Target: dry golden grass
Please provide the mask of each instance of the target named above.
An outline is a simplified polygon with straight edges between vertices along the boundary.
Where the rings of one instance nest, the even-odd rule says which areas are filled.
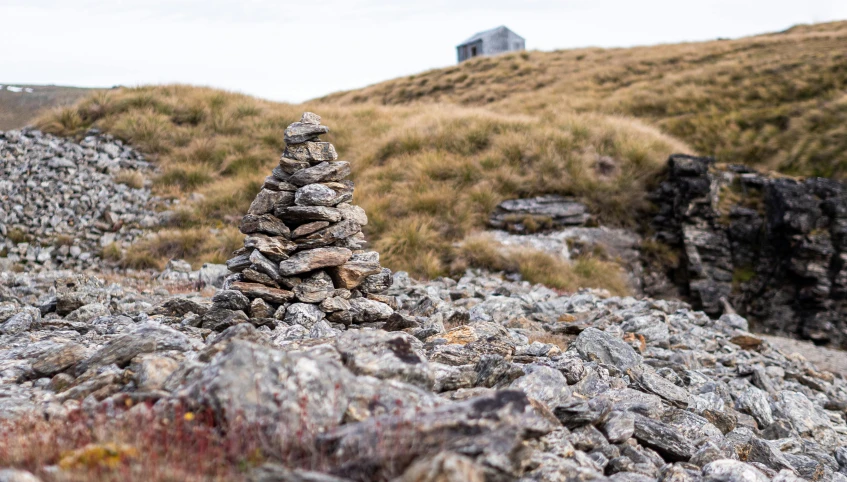
[[[768,167],[795,174],[847,177],[847,101],[844,92],[847,82],[847,21],[792,28],[784,32],[740,39],[620,49],[583,49],[548,52],[525,52],[473,59],[459,65],[380,83],[363,89],[330,95],[323,101],[352,105],[370,103],[390,105],[418,103],[449,103],[468,106],[484,106],[496,112],[525,113],[542,116],[567,111],[630,115],[646,120],[688,143],[701,154],[716,156],[723,161]]]
[[[140,172],[132,170],[121,170],[113,176],[115,183],[124,184],[134,189],[141,189],[144,185],[144,176]]]
[[[162,174],[152,180],[156,194],[184,199],[169,227],[138,243],[124,255],[123,266],[139,268],[162,267],[169,257],[182,257],[194,262],[224,260],[242,239],[234,229],[281,153],[283,129],[305,110],[319,112],[332,130],[326,139],[334,143],[342,157],[351,160],[357,188],[354,201],[366,210],[371,220],[365,231],[387,266],[427,278],[447,274],[457,254],[453,245],[481,228],[495,205],[506,198],[552,193],[578,196],[586,201],[602,220],[611,224],[632,225],[638,211],[645,203],[645,183],[655,176],[670,153],[689,150],[684,144],[630,118],[562,112],[536,116],[500,114],[481,109],[447,105],[427,106],[340,106],[323,103],[296,105],[280,104],[211,89],[176,85],[123,89],[94,96],[71,108],[44,117],[39,124],[46,130],[63,135],[81,134],[93,124],[143,149],[161,167]],[[602,155],[615,159],[620,167],[614,176],[602,176],[593,167]],[[219,235],[209,236],[209,229],[220,229]],[[192,202],[186,201],[190,193],[199,193]],[[533,279],[542,280],[540,271]]]

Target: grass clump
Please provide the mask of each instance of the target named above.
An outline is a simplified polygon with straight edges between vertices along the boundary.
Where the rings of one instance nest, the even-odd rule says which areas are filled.
[[[140,189],[144,187],[144,176],[139,171],[131,170],[122,170],[114,175],[114,181],[119,184],[123,184],[134,189]]]

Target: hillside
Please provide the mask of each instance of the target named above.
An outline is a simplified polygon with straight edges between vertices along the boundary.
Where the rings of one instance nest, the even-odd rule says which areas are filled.
[[[645,183],[658,173],[669,153],[689,150],[685,145],[635,120],[613,116],[563,113],[545,116],[509,115],[460,106],[339,106],[321,102],[302,105],[280,104],[211,89],[183,86],[140,87],[96,94],[74,107],[43,117],[39,125],[52,133],[76,135],[94,125],[127,141],[144,152],[160,166],[161,172],[153,180],[154,192],[162,196],[183,199],[182,207],[174,211],[169,225],[125,255],[122,262],[129,267],[162,267],[169,257],[221,262],[240,238],[236,225],[283,151],[283,129],[305,110],[319,112],[331,129],[327,139],[334,143],[343,159],[350,159],[357,188],[355,201],[367,211],[370,220],[365,232],[390,268],[430,278],[451,273],[466,262],[454,244],[483,227],[490,212],[503,199],[549,193],[574,195],[584,199],[605,222],[635,225],[637,210],[645,205]],[[586,260],[579,274],[555,269],[548,259],[533,258],[519,264],[526,278],[573,290],[593,276],[610,278],[609,272]],[[602,157],[620,160],[613,173],[598,172],[595,165]],[[209,239],[209,227],[220,228],[222,235]]]
[[[783,32],[739,39],[620,49],[583,49],[548,52],[524,52],[489,58],[477,58],[455,66],[389,81],[359,90],[329,95],[321,101],[346,105],[369,103],[388,105],[433,102],[485,107],[496,112],[542,115],[563,111],[621,114],[637,117],[688,143],[701,154],[715,156],[721,161],[755,165],[797,175],[847,177],[847,133],[844,128],[847,111],[847,21],[791,28]]]
[[[331,128],[330,139],[352,164],[358,202],[370,215],[366,234],[391,268],[430,278],[457,272],[467,265],[516,268],[528,279],[568,289],[585,282],[614,286],[589,259],[579,275],[550,265],[550,259],[509,261],[478,255],[487,252],[476,240],[464,249],[457,244],[483,228],[488,215],[503,199],[548,194],[572,195],[585,202],[604,226],[643,226],[647,193],[671,152],[716,155],[720,161],[777,169],[791,174],[847,177],[847,135],[843,134],[843,89],[847,79],[847,22],[797,27],[785,32],[741,39],[624,49],[586,49],[549,52],[528,52],[471,60],[463,64],[329,96],[300,105],[281,104],[212,89],[176,85],[121,89],[93,94],[75,106],[41,117],[39,126],[55,134],[78,135],[95,125],[146,152],[161,168],[152,180],[155,194],[183,201],[167,226],[120,257],[126,267],[161,267],[169,257],[221,262],[240,238],[235,226],[283,149],[282,130],[306,109],[320,113]],[[211,239],[206,235],[211,226],[223,234]]]
[[[0,81],[0,131],[21,128],[31,123],[46,110],[53,108],[70,105],[91,94],[94,89],[48,85],[7,84]]]

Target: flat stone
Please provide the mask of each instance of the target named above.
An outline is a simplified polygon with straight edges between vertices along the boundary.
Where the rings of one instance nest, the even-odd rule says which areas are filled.
[[[290,291],[272,288],[258,283],[235,282],[231,286],[232,289],[239,291],[249,298],[260,298],[271,303],[280,304],[287,302],[294,298],[294,294]]]
[[[292,206],[275,210],[275,214],[278,218],[283,219],[287,222],[298,223],[302,223],[316,221],[325,221],[334,223],[342,220],[341,212],[337,209],[328,207],[318,206]]]
[[[86,356],[86,351],[84,347],[77,343],[71,342],[56,347],[46,352],[33,361],[32,366],[33,371],[40,376],[45,377],[50,377],[71,367],[82,361]]]
[[[642,357],[636,353],[634,349],[621,339],[592,327],[590,327],[581,332],[571,345],[584,360],[595,361],[615,366],[623,371],[642,363]]]
[[[361,232],[361,226],[352,221],[344,220],[333,224],[319,231],[296,239],[295,242],[300,250],[308,249],[332,245],[339,241],[349,238]]]
[[[336,206],[336,209],[340,212],[343,219],[353,221],[362,226],[366,226],[368,223],[368,219],[364,209],[358,206],[347,203],[341,203]]]
[[[312,163],[326,161],[334,161],[338,159],[337,153],[333,145],[328,142],[308,142],[286,146],[283,155],[284,157],[300,161],[304,161]]]
[[[305,224],[298,227],[291,232],[291,238],[294,239],[311,234],[329,226],[331,224],[326,221],[318,221]]]
[[[282,276],[289,276],[329,267],[338,266],[345,263],[352,256],[352,252],[348,249],[344,248],[318,248],[307,251],[298,252],[290,258],[280,263],[280,267],[279,271]]]
[[[245,248],[255,249],[271,261],[279,262],[288,258],[290,253],[296,249],[297,245],[290,240],[283,236],[270,236],[260,233],[247,236],[244,241]]]
[[[332,207],[344,201],[349,201],[352,196],[348,193],[340,192],[331,188],[324,184],[309,184],[300,188],[295,192],[294,203],[301,206],[323,206]]]
[[[298,144],[310,141],[316,140],[318,136],[330,132],[328,127],[312,123],[295,122],[288,126],[284,132],[284,140],[286,144]]]
[[[251,204],[247,214],[259,215],[272,213],[275,206],[289,206],[294,204],[294,197],[291,192],[283,191],[277,191],[266,189],[262,189]]]
[[[295,192],[298,188],[292,184],[283,181],[272,175],[266,178],[263,185],[263,189],[267,189],[273,191],[280,191]]]
[[[291,175],[287,181],[297,186],[303,186],[310,184],[333,181],[339,181],[347,177],[351,173],[349,163],[345,161],[336,161],[334,162],[324,162],[308,168],[300,170]]]
[[[279,219],[270,214],[256,215],[248,214],[242,218],[239,229],[243,234],[249,234],[260,233],[272,236],[289,236],[290,232],[289,228]]]

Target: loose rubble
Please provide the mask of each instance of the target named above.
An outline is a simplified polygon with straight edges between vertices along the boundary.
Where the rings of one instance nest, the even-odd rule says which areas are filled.
[[[149,189],[132,187],[114,182],[113,176],[122,170],[145,172],[152,170],[141,154],[117,140],[92,131],[79,143],[30,129],[0,133],[0,265],[8,269],[13,264],[24,264],[30,269],[75,269],[90,268],[105,247],[115,243],[118,248],[126,247],[143,234],[143,230],[157,225],[159,221]]]
[[[847,480],[847,383],[841,374],[823,373],[797,355],[786,356],[764,341],[753,347],[732,342],[739,337],[753,338],[736,315],[712,319],[680,302],[603,297],[589,290],[565,296],[539,285],[506,281],[496,275],[470,271],[459,280],[414,281],[398,272],[382,295],[397,303],[386,321],[329,325],[318,303],[292,303],[290,314],[272,322],[242,313],[254,302],[237,290],[220,290],[211,299],[196,295],[171,297],[160,290],[139,290],[76,275],[2,274],[0,299],[0,419],[10,419],[31,412],[60,417],[74,410],[116,405],[127,396],[165,406],[178,400],[198,409],[209,408],[223,421],[238,417],[271,430],[287,424],[307,424],[328,458],[345,462],[328,471],[339,480],[387,480],[407,473],[462,474],[442,480],[727,480]],[[253,480],[273,480],[273,474],[306,472],[270,464],[256,469]],[[342,308],[359,320],[372,299],[348,298]]]

